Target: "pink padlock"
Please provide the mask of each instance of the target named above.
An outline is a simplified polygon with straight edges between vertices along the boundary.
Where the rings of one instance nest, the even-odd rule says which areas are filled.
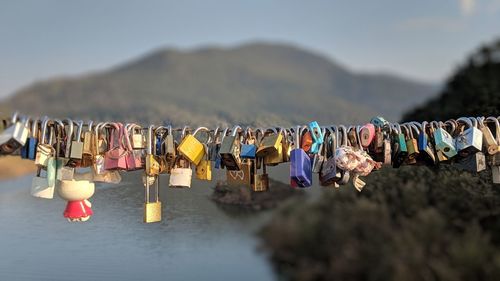
[[[367,124],[366,124],[361,128],[359,133],[360,141],[361,145],[365,148],[369,147],[375,136],[375,127],[373,124],[369,123]]]

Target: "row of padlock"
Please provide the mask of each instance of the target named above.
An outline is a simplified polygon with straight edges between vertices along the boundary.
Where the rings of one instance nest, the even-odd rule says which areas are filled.
[[[57,119],[20,117],[16,113],[11,120],[3,120],[0,127],[6,127],[0,135],[0,155],[19,153],[22,158],[34,160],[39,170],[32,183],[31,195],[42,198],[53,198],[55,191],[68,202],[64,216],[72,221],[85,221],[93,214],[89,200],[95,190],[94,182],[120,183],[120,171],[144,170],[143,180],[145,187],[144,222],[161,221],[161,203],[159,193],[159,174],[170,174],[169,187],[190,188],[194,167],[196,179],[212,180],[212,169],[226,169],[227,183],[231,185],[248,185],[254,192],[267,191],[270,181],[265,167],[290,162],[290,184],[295,187],[308,187],[312,185],[314,173],[318,173],[320,185],[338,187],[351,181],[357,190],[361,190],[365,184],[360,178],[385,164],[398,168],[402,165],[434,165],[450,163],[461,169],[478,172],[490,166],[493,174],[493,182],[500,183],[500,128],[498,118],[493,117],[461,118],[444,122],[412,122],[401,124],[388,122],[381,117],[373,118],[369,123],[362,126],[319,126],[317,122],[291,128],[249,128],[243,129],[239,126],[224,129],[200,127],[195,130],[189,128],[175,129],[169,126],[156,126],[142,127],[136,124],[125,124],[114,122],[99,123]]]

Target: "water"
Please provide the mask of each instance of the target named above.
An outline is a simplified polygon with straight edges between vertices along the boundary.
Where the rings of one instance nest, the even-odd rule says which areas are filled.
[[[0,280],[209,280],[274,280],[275,276],[265,257],[256,250],[258,242],[254,234],[270,214],[246,215],[224,211],[209,199],[213,183],[194,181],[193,188],[184,190],[166,188],[166,178],[161,177],[163,209],[163,222],[154,224],[142,224],[143,189],[140,180],[140,174],[134,173],[125,176],[120,186],[97,186],[96,193],[92,199],[94,215],[87,223],[69,223],[61,216],[66,204],[62,199],[47,200],[34,198],[29,195],[31,176],[0,183]]]

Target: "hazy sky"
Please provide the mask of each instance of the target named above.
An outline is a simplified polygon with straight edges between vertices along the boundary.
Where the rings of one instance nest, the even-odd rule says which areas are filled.
[[[170,46],[188,48],[209,45],[231,46],[250,41],[261,40],[287,42],[318,51],[354,70],[387,71],[427,81],[441,81],[480,43],[488,42],[500,34],[500,0],[359,0],[329,1],[305,0],[301,1],[285,0],[209,0],[145,1],[113,0],[83,1],[53,0],[49,1],[5,0],[0,4],[0,98],[34,81],[60,75],[71,75],[93,70],[104,69],[136,57],[157,48]]]

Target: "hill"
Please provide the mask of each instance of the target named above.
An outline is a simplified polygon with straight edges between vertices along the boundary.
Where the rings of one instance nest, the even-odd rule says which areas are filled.
[[[17,110],[35,115],[48,114],[52,116],[105,119],[122,119],[145,122],[170,122],[174,124],[203,124],[228,123],[264,125],[273,123],[290,124],[317,120],[321,123],[346,123],[363,122],[375,115],[383,115],[392,120],[399,120],[403,111],[433,96],[435,87],[388,75],[355,73],[321,56],[293,46],[276,44],[254,43],[231,48],[205,48],[189,51],[171,49],[159,50],[109,70],[78,77],[67,77],[38,82],[18,91],[0,104],[0,108],[6,110]]]

